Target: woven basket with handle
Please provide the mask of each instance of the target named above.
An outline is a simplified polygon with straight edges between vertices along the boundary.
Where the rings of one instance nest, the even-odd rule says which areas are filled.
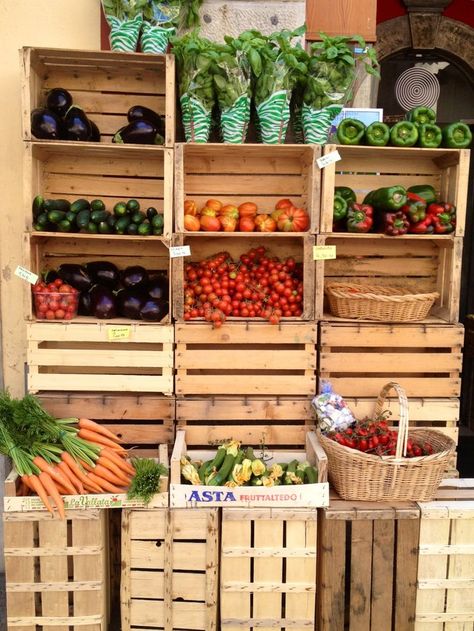
[[[424,429],[408,430],[408,402],[403,388],[394,381],[386,384],[379,395],[375,409],[375,419],[383,410],[383,405],[388,394],[393,388],[398,396],[400,416],[396,452],[396,456],[381,456],[365,453],[342,445],[318,432],[321,444],[328,457],[329,480],[341,498],[349,500],[378,501],[408,500],[415,501],[430,501],[434,496],[440,484],[444,473],[455,450],[455,441],[438,431]],[[418,443],[428,442],[435,452],[431,455],[411,458],[404,457],[408,436]]]
[[[416,294],[404,287],[395,287],[375,285],[368,285],[353,283],[328,283],[325,288],[325,292],[328,298],[331,313],[338,317],[350,319],[358,319],[382,321],[396,321],[403,322],[418,321],[426,318],[434,302],[440,295],[436,292]]]

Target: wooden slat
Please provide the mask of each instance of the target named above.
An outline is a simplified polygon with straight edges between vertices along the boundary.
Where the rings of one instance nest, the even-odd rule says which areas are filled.
[[[32,324],[27,324],[27,336],[29,341],[44,342],[48,341],[61,342],[107,342],[108,338],[108,330],[117,325],[100,323],[90,324],[62,323],[41,323],[37,322]],[[173,326],[143,326],[135,324],[130,324],[130,333],[129,342],[138,343],[157,343],[168,344],[173,342],[174,338]]]
[[[374,520],[373,525],[372,578],[371,605],[371,625],[374,631],[392,631],[393,582],[394,572],[394,558],[395,524],[394,520]],[[403,567],[395,568],[403,573]]]
[[[272,547],[279,548],[283,542],[283,521],[263,520],[257,521],[253,524],[254,534],[253,544],[255,548],[254,553],[259,553],[262,548]],[[271,619],[277,617],[282,610],[282,602],[280,592],[256,592],[253,596],[253,617],[256,619]],[[253,580],[257,582],[278,578],[283,582],[283,570],[282,559],[280,556],[266,555],[260,558],[260,554],[256,554],[254,565]],[[223,548],[223,554],[225,558],[227,553],[226,548]],[[262,627],[264,631],[269,628]]]
[[[464,339],[464,328],[460,325],[452,325],[448,327],[421,325],[403,325],[391,324],[387,327],[383,324],[364,324],[338,325],[321,323],[321,345],[331,347],[335,346],[350,347],[358,346],[373,347],[401,347],[442,348],[461,347]],[[357,340],[361,340],[359,345]]]
[[[8,591],[9,582],[16,583],[33,582],[35,578],[35,562],[33,556],[12,557],[5,556],[5,572],[7,589],[7,623],[10,627],[13,619],[22,616],[33,618],[36,612],[34,592],[26,592],[12,593]],[[26,521],[22,522],[14,522],[6,520],[3,525],[4,531],[4,548],[20,548],[30,546],[34,536],[35,523]],[[25,623],[20,631],[36,631],[33,623]]]
[[[173,546],[173,561],[175,569],[180,570],[204,571],[206,568],[205,547],[202,543],[182,542],[175,542]],[[158,547],[156,542],[152,542],[135,540],[132,548],[131,561],[132,567],[146,569],[164,569],[164,544],[162,541]]]
[[[173,618],[176,628],[202,631],[206,630],[205,623],[205,612],[201,603],[187,602],[176,602],[173,606]],[[151,628],[159,621],[163,619],[164,609],[163,601],[133,599],[131,605],[131,617],[135,624],[139,626],[142,625]]]
[[[373,533],[372,524],[361,521],[352,521],[351,526],[350,597],[349,610],[349,618],[351,631],[364,631],[370,627],[371,607],[372,559]]]
[[[54,548],[59,545],[67,547],[67,522],[58,523],[56,522],[39,522],[38,526],[39,534],[39,547],[46,547],[50,546]],[[63,581],[68,581],[68,560],[66,556],[46,556],[40,558],[40,580],[44,582],[56,580]],[[45,617],[66,617],[69,615],[68,592],[45,591],[42,595],[41,603],[42,607],[42,615]],[[43,627],[45,631],[68,631],[68,626],[53,627],[48,625]],[[98,578],[97,575],[90,578]]]
[[[198,323],[189,324],[177,323],[175,327],[175,335],[176,343],[183,344],[254,344],[258,345],[269,344],[301,344],[316,343],[317,326],[313,323],[300,323],[296,325],[288,323],[280,326],[276,326],[249,322],[251,323],[232,323],[232,327],[224,329],[212,329],[205,323]]]
[[[262,376],[254,375],[250,376],[234,375],[218,379],[210,380],[208,376],[181,376],[176,376],[176,394],[226,394],[230,391],[240,394],[256,395],[261,394],[266,395],[277,394],[283,391],[287,394],[306,395],[314,391],[316,385],[315,378],[307,376]]]
[[[325,372],[329,371],[336,372],[351,372],[355,368],[362,373],[375,373],[386,372],[388,366],[394,366],[396,371],[402,373],[432,373],[459,371],[462,363],[462,353],[395,353],[385,352],[381,354],[371,352],[367,353],[320,352],[320,371]]]
[[[164,591],[164,574],[161,572],[152,572],[136,570],[131,570],[131,594],[132,598],[157,599]],[[195,600],[204,601],[206,597],[205,584],[204,580],[194,574],[180,573],[176,573],[173,578],[172,587],[172,599]]]
[[[397,534],[396,557],[397,567],[395,597],[395,606],[394,621],[395,629],[401,628],[405,628],[409,631],[414,631],[416,604],[416,585],[418,560],[417,547],[419,539],[420,524],[419,520],[399,520],[397,523]]]
[[[53,376],[46,374],[39,374],[30,377],[29,382],[29,391],[34,392],[40,390],[51,390],[56,389],[62,391],[68,390],[79,391],[96,391],[121,392],[125,391],[130,392],[143,392],[172,393],[172,377],[149,376],[143,375],[96,375],[74,374],[56,374]]]
[[[291,619],[299,618],[315,624],[316,605],[315,596],[317,579],[316,574],[316,563],[311,559],[300,560],[290,558],[286,559],[286,573],[283,588],[289,588],[294,580],[296,584],[294,590],[288,590],[285,600],[285,617]],[[314,521],[306,521],[287,520],[286,525],[286,544],[289,548],[299,545],[300,541],[305,541],[310,547],[317,546],[317,520],[316,515]]]
[[[317,611],[318,609],[318,624],[317,628],[321,631],[344,631],[345,599],[346,545],[346,524],[343,520],[330,522],[327,519],[327,511],[322,511],[320,520],[319,553],[320,557],[319,566],[319,589]]]
[[[248,369],[257,370],[281,369],[290,370],[316,369],[316,357],[309,354],[304,350],[291,350],[279,349],[277,353],[273,350],[267,350],[263,347],[259,350],[234,349],[226,351],[225,346],[221,349],[210,350],[199,350],[187,349],[183,352],[176,352],[177,362],[176,367],[180,369],[220,369],[231,365],[232,370],[244,370]]]
[[[220,600],[220,621],[222,626],[224,620],[239,617],[243,619],[249,618],[251,614],[251,597],[249,593],[243,592],[233,592],[221,591]],[[229,546],[237,546],[246,547],[251,544],[251,520],[225,521],[226,514],[232,513],[232,509],[223,509],[223,517],[221,541],[222,549]],[[247,583],[251,582],[251,560],[246,558],[220,557],[221,585],[231,581],[241,581]],[[241,628],[238,623],[226,626],[230,631],[234,631]]]

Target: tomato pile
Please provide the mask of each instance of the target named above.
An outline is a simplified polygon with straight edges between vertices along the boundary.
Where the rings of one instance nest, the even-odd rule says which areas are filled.
[[[57,279],[51,283],[39,282],[33,288],[33,292],[36,316],[38,319],[57,320],[70,320],[76,316],[78,307],[79,295],[79,291],[66,283],[60,279]]]
[[[380,419],[375,421],[370,420],[358,421],[353,428],[350,427],[343,431],[332,432],[327,436],[340,444],[363,452],[382,456],[395,455],[398,432],[390,429],[385,419]],[[407,445],[407,452],[406,457],[410,458],[429,455],[433,454],[433,448],[429,443],[419,444],[408,438]]]
[[[212,323],[215,328],[221,327],[227,317],[264,318],[272,324],[278,324],[282,317],[298,317],[302,316],[303,296],[302,265],[297,263],[294,258],[289,257],[282,261],[275,257],[270,257],[265,247],[261,246],[242,254],[236,263],[227,252],[221,252],[200,262],[187,264],[185,268],[184,307],[184,320],[203,318]]]

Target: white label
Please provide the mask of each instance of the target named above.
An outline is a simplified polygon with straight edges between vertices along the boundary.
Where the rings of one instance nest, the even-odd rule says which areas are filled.
[[[191,250],[189,245],[184,245],[182,246],[173,246],[169,248],[170,254],[170,258],[177,258],[181,257],[190,256],[191,254]]]
[[[15,271],[15,275],[16,275],[22,279],[32,284],[32,285],[36,284],[36,283],[38,279],[38,275],[32,272],[21,266],[17,266],[16,270]]]
[[[335,150],[326,155],[322,156],[319,158],[317,160],[318,167],[321,169],[342,159],[341,158],[341,157],[338,151],[339,150]]]
[[[108,340],[110,341],[125,340],[130,338],[131,334],[131,326],[113,326],[107,328],[108,336]]]
[[[320,245],[318,246],[313,246],[313,260],[325,260],[336,259],[336,245]]]

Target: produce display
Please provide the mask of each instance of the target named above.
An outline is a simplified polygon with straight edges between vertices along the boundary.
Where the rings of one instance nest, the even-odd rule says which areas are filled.
[[[121,440],[106,428],[86,418],[70,418],[56,419],[48,414],[33,395],[27,395],[21,399],[13,399],[6,391],[0,395],[0,453],[11,459],[22,482],[21,494],[35,493],[40,497],[46,509],[54,516],[56,511],[61,519],[65,519],[63,495],[106,493],[126,493],[128,488],[130,497],[141,498],[148,502],[153,493],[159,490],[159,477],[167,472],[161,464],[151,465],[136,459],[133,466],[126,460],[127,452],[121,445]]]
[[[114,205],[112,212],[106,210],[105,202],[100,199],[89,200],[81,198],[71,202],[65,199],[45,199],[40,194],[34,198],[32,206],[34,230],[55,232],[72,233],[78,232],[92,234],[105,234],[151,236],[162,236],[164,226],[164,217],[153,207],[147,208],[146,212],[142,211],[139,202],[134,199],[119,202]]]
[[[284,260],[270,256],[265,247],[261,246],[252,249],[241,255],[238,261],[234,261],[228,252],[221,252],[202,261],[185,264],[184,307],[184,320],[203,318],[217,328],[221,327],[227,317],[264,318],[272,324],[278,324],[282,317],[300,317],[303,312],[303,294],[302,265],[295,262],[294,258],[290,257]]]
[[[261,232],[303,232],[309,230],[310,220],[308,213],[303,208],[296,208],[288,198],[279,200],[271,214],[262,213],[258,214],[258,206],[252,202],[245,202],[237,206],[230,204],[223,205],[218,199],[209,199],[202,208],[198,209],[194,200],[186,200],[184,204],[184,228],[188,231]]]
[[[461,149],[469,147],[472,141],[472,134],[468,126],[461,122],[451,123],[442,129],[436,123],[436,116],[435,111],[427,107],[415,107],[406,114],[406,120],[398,122],[391,127],[381,122],[375,122],[366,127],[362,121],[350,118],[343,119],[337,129],[337,141],[343,145],[366,145],[383,147],[389,144],[396,147],[409,147],[418,146],[422,148],[436,148],[441,147]]]
[[[49,283],[40,282],[34,285],[32,290],[33,294],[35,311],[37,319],[45,319],[52,320],[56,319],[63,320],[72,320],[77,314],[79,299],[79,291],[59,278]]]
[[[318,482],[318,471],[307,462],[300,462],[296,459],[288,463],[274,463],[270,465],[265,462],[265,454],[260,458],[256,457],[252,447],[242,448],[239,441],[229,441],[219,446],[214,457],[207,461],[193,461],[188,457],[183,457],[180,462],[182,482],[194,485],[223,486],[229,487],[246,486],[256,486],[271,487],[281,485],[290,485],[310,483]]]
[[[43,279],[32,288],[35,301],[42,309],[35,308],[37,317],[42,319],[60,319],[60,314],[65,311],[63,319],[71,319],[73,312],[62,308],[63,301],[69,300],[75,304],[79,299],[78,310],[79,315],[92,316],[99,319],[112,319],[118,317],[157,322],[161,321],[169,313],[169,286],[168,279],[164,273],[148,271],[140,266],[130,266],[121,271],[113,263],[106,261],[94,261],[83,265],[66,263],[59,266],[57,270],[45,272]],[[59,291],[66,286],[70,286],[73,293],[68,293],[58,304],[56,311],[50,301],[45,312],[42,302],[37,302],[36,297],[48,292],[50,287],[52,292],[59,286]],[[55,313],[53,318],[50,312]]]
[[[400,236],[408,233],[415,234],[450,234],[454,232],[456,227],[456,209],[454,205],[446,202],[438,202],[436,193],[432,185],[415,185],[407,189],[399,185],[385,187],[369,192],[365,197],[362,203],[356,203],[356,193],[348,187],[336,187],[334,196],[333,219],[333,230],[337,232],[345,231],[355,233],[380,232],[390,236]]]

